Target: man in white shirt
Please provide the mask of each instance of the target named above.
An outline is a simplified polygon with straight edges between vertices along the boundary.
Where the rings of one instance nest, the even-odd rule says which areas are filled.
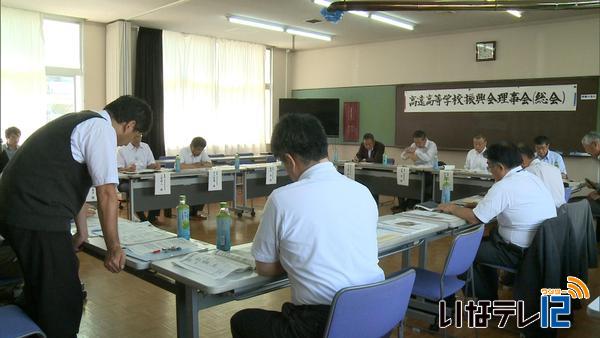
[[[151,149],[147,143],[141,142],[142,138],[142,133],[137,133],[131,143],[118,149],[118,155],[117,160],[119,171],[138,171],[144,169],[152,169],[156,170],[160,169],[160,165],[156,162]]]
[[[592,156],[595,160],[600,160],[600,133],[596,131],[591,131],[584,136],[581,141],[583,147],[586,152]],[[589,189],[595,189],[586,196],[588,200],[593,213],[596,217],[600,215],[600,185],[596,182],[600,181],[600,168],[594,181],[587,179]],[[600,243],[600,231],[597,231],[597,238]],[[574,198],[573,200],[578,198]]]
[[[559,169],[534,157],[534,151],[528,146],[520,143],[519,149],[522,159],[522,167],[533,174],[540,178],[551,194],[555,203],[556,208],[558,208],[565,203],[565,191],[562,177]]]
[[[437,161],[438,152],[436,144],[432,141],[428,139],[425,132],[421,130],[418,130],[413,133],[413,143],[401,153],[401,158],[405,160],[409,159],[413,161],[415,165],[434,166],[434,161]]]
[[[132,141],[127,146],[119,147],[117,154],[118,171],[123,172],[132,172],[139,171],[143,169],[151,169],[156,170],[160,169],[160,165],[155,160],[152,151],[147,143],[141,142],[143,134],[137,132]],[[147,218],[144,212],[140,211],[136,212],[137,215],[140,221],[147,221],[154,223],[160,212],[160,210],[149,210]],[[125,183],[118,189],[128,191],[128,188],[122,186],[127,184]]]
[[[307,114],[288,114],[280,120],[273,132],[271,143],[273,153],[282,160],[291,179],[295,182],[274,190],[267,200],[262,218],[253,243],[252,253],[256,261],[256,272],[265,276],[277,276],[287,272],[292,292],[292,303],[284,303],[280,312],[257,309],[246,309],[235,314],[231,320],[232,337],[323,337],[333,297],[342,288],[380,281],[384,279],[384,273],[378,265],[377,232],[378,208],[366,187],[341,175],[327,159],[327,139],[323,128],[316,118]]]
[[[212,162],[206,151],[206,147],[207,143],[205,139],[201,137],[194,137],[191,142],[189,147],[182,148],[180,151],[181,169],[188,169],[208,167],[212,167]],[[203,203],[198,205],[190,205],[190,215],[197,216],[203,219],[207,217],[201,213],[204,207]]]
[[[509,142],[490,146],[485,153],[488,160],[488,167],[496,182],[477,206],[473,209],[458,206],[454,204],[441,204],[437,207],[443,211],[457,216],[464,219],[471,224],[488,223],[496,216],[499,227],[492,230],[489,237],[484,238],[479,248],[475,261],[475,287],[477,298],[487,300],[497,300],[498,277],[495,269],[481,264],[486,263],[514,268],[518,266],[542,222],[557,215],[553,199],[550,193],[541,180],[521,167],[522,160],[517,147]]]
[[[485,149],[486,151],[487,142],[486,138],[480,134],[473,137],[473,149],[470,150],[467,155],[465,164],[463,169],[478,171],[487,171],[487,160],[484,155]]]
[[[560,171],[563,178],[568,178],[565,164],[563,159],[560,154],[549,149],[550,145],[550,141],[548,137],[544,136],[538,136],[534,139],[536,158],[541,160],[541,161],[557,167]]]
[[[100,221],[107,249],[104,266],[113,273],[121,271],[125,264],[125,255],[120,244],[117,227],[118,203],[115,186],[118,182],[117,160],[115,154],[117,145],[127,145],[137,131],[142,132],[149,130],[152,123],[152,111],[144,101],[131,96],[121,96],[99,112],[86,111],[64,115],[48,123],[34,132],[19,149],[6,167],[0,179],[0,235],[4,237],[16,253],[25,281],[25,311],[38,324],[48,337],[75,337],[78,331],[83,308],[83,295],[78,273],[78,262],[76,254],[88,237],[85,200],[91,186],[96,188]],[[72,236],[70,225],[73,218],[78,232]]]
[[[201,137],[194,137],[189,147],[182,148],[179,155],[180,156],[181,164],[181,169],[190,169],[195,168],[208,167],[212,166],[212,162],[209,157],[205,148],[206,148],[207,143],[205,139]]]

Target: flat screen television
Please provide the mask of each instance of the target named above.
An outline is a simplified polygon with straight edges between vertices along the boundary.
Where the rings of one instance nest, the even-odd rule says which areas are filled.
[[[308,98],[304,99],[288,98],[280,98],[279,103],[279,116],[282,117],[286,114],[291,113],[310,114],[316,117],[321,122],[328,137],[339,137],[339,99],[335,98]]]

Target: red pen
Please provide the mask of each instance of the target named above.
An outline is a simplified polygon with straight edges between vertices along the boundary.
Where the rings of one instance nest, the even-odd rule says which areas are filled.
[[[152,251],[152,254],[157,254],[161,252],[161,249],[157,249],[157,250]]]

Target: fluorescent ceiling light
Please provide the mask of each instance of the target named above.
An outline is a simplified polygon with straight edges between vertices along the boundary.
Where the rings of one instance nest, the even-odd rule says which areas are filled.
[[[505,11],[512,15],[519,18],[522,16],[522,12],[521,11],[513,10],[509,10]]]
[[[295,35],[302,36],[310,38],[317,39],[325,41],[331,41],[331,36],[319,33],[309,32],[292,28],[287,28],[286,31],[287,33]]]
[[[349,11],[349,13],[359,16],[367,18],[369,17],[369,13],[365,11]]]
[[[229,22],[260,28],[274,31],[283,32],[284,28],[280,25],[273,23],[247,18],[236,16],[229,16],[228,18]]]
[[[381,22],[385,23],[405,29],[409,30],[413,30],[415,26],[411,23],[406,22],[395,18],[391,18],[391,17],[373,13],[370,15],[371,19]]]
[[[329,6],[332,2],[333,1],[319,0],[313,0],[313,4],[314,3],[321,6],[325,7],[329,7]]]

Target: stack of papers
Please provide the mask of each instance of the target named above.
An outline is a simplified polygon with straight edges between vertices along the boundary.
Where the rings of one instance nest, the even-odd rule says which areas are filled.
[[[207,251],[209,246],[197,241],[192,241],[181,238],[170,238],[167,239],[133,245],[125,248],[126,254],[131,257],[146,261],[153,261],[160,260],[199,251]]]
[[[155,241],[170,238],[176,237],[176,234],[154,227],[150,222],[134,222],[127,220],[119,220],[118,228],[119,238],[122,245],[126,246]],[[96,235],[102,236],[102,230],[100,229],[93,232]]]
[[[435,212],[422,210],[413,210],[398,214],[402,218],[410,220],[414,222],[419,222],[431,224],[435,224],[442,225],[453,228],[466,224],[466,221],[456,216],[439,212]]]
[[[253,260],[248,250],[235,250],[233,248],[231,253],[225,253],[218,250],[201,253],[192,253],[174,261],[173,264],[180,267],[193,272],[209,276],[215,279],[222,279],[235,272],[253,271],[254,267],[254,263],[251,265],[247,263],[249,259]],[[236,256],[243,257],[243,260],[236,259]]]

